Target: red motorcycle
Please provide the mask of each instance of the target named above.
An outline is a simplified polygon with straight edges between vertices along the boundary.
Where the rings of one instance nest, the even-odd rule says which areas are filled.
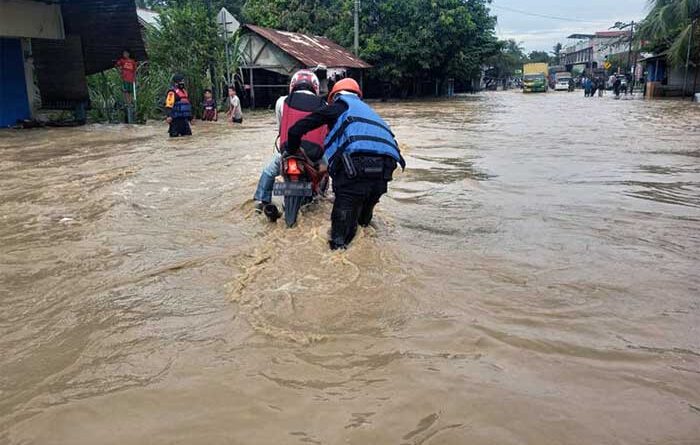
[[[311,159],[303,150],[299,150],[298,154],[285,156],[282,160],[282,182],[276,182],[273,189],[274,196],[284,196],[284,214],[286,225],[291,228],[296,224],[299,212],[302,207],[311,203],[318,195],[325,195],[329,182],[328,169],[322,169],[320,165],[321,158]],[[269,219],[270,215],[266,210]]]

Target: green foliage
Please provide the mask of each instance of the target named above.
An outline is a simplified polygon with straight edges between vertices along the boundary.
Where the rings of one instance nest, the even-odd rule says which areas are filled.
[[[563,46],[559,41],[553,48],[553,50],[552,55],[553,53],[552,63],[555,65],[560,65],[561,63],[561,54],[563,47]]]
[[[486,64],[490,67],[487,71],[487,77],[494,79],[503,79],[514,76],[515,72],[522,69],[523,64],[528,62],[528,58],[525,54],[521,45],[513,39],[502,41],[497,42],[497,52],[486,60]]]
[[[137,90],[136,95],[137,117],[141,122],[150,119],[157,119],[162,118],[163,114],[165,96],[169,87],[170,81],[172,75],[170,71],[156,64],[149,63],[143,70],[139,72],[138,81],[136,86]]]
[[[550,63],[551,61],[551,56],[545,51],[532,51],[528,56],[528,58],[529,62],[536,63]]]
[[[336,9],[341,6],[343,2],[338,0],[246,0],[242,10],[245,21],[261,26],[283,29],[292,31],[319,35],[324,34],[328,29],[332,28],[337,20]]]
[[[694,28],[693,43],[691,50],[691,56],[694,61],[700,58],[700,15],[700,0],[652,0],[650,12],[642,23],[637,37],[646,44],[644,49],[658,53],[666,53],[673,64],[677,66],[683,66],[687,58],[689,38]],[[693,28],[693,21],[697,23]]]
[[[203,3],[196,0],[184,3],[177,7],[170,7],[163,10],[159,18],[160,27],[148,29],[148,50],[150,63],[154,66],[172,73],[180,73],[186,76],[186,82],[193,105],[198,112],[201,105],[203,89],[212,87],[207,75],[209,71],[210,65],[219,65],[223,54],[223,42],[218,34],[218,29],[213,14],[209,14]]]
[[[90,76],[88,76],[87,81],[91,104],[91,108],[88,115],[91,120],[116,123],[124,120],[122,84],[121,79],[116,69],[111,70]]]
[[[386,81],[404,89],[411,88],[416,82],[453,77],[459,80],[467,80],[479,73],[484,58],[496,52],[496,40],[494,36],[495,17],[491,16],[485,0],[363,0],[361,4],[360,21],[360,56],[376,67],[369,75],[377,80]],[[350,49],[353,43],[353,0],[247,0],[243,10],[245,19],[250,22],[265,26],[326,36]]]

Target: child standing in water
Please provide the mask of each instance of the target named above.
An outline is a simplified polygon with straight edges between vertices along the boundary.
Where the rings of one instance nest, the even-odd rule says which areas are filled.
[[[227,116],[228,120],[232,122],[241,124],[243,121],[241,104],[236,92],[235,87],[231,86],[228,89],[228,97],[229,107],[227,112]]]
[[[218,113],[216,101],[213,97],[212,89],[205,89],[204,92],[203,110],[202,121],[218,121]]]

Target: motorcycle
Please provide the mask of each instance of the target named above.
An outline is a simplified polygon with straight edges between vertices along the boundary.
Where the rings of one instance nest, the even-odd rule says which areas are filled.
[[[287,227],[291,228],[296,224],[299,212],[302,207],[311,203],[317,197],[326,193],[329,182],[329,176],[327,171],[320,168],[320,158],[312,160],[303,150],[299,150],[298,154],[283,157],[281,170],[283,181],[274,183],[273,194],[277,196],[284,196],[284,216]],[[279,214],[270,209],[265,212],[271,220],[275,213]]]

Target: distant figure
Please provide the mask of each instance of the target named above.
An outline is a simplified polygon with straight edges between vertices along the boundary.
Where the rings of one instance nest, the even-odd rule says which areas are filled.
[[[193,119],[192,107],[185,86],[185,77],[181,74],[175,74],[172,79],[172,85],[167,94],[165,106],[167,114],[166,122],[169,124],[169,137],[188,136],[192,135],[190,123]]]
[[[605,80],[603,77],[599,77],[598,82],[599,82],[598,91],[599,97],[603,97],[606,85],[605,84]]]
[[[234,86],[230,86],[228,89],[228,101],[229,107],[227,111],[227,119],[231,122],[241,124],[243,121],[241,104],[240,100],[237,95],[236,90]]]
[[[619,99],[622,83],[620,77],[616,76],[613,85],[613,89],[615,97]]]
[[[595,97],[595,95],[598,89],[598,80],[595,78],[591,78],[590,80],[591,84],[591,88],[590,97]]]
[[[332,91],[334,86],[335,86],[336,80],[335,75],[332,75],[332,76],[328,78],[328,91]]]
[[[132,102],[132,95],[134,91],[134,86],[136,75],[137,61],[131,58],[129,49],[125,49],[122,53],[122,57],[116,61],[115,66],[119,69],[122,82],[122,87],[125,103],[130,105]]]
[[[218,113],[216,100],[213,97],[213,93],[211,89],[205,89],[204,92],[203,110],[202,121],[218,121]]]
[[[591,97],[592,83],[590,78],[584,77],[582,81],[582,85],[584,89],[584,93],[585,97]]]

